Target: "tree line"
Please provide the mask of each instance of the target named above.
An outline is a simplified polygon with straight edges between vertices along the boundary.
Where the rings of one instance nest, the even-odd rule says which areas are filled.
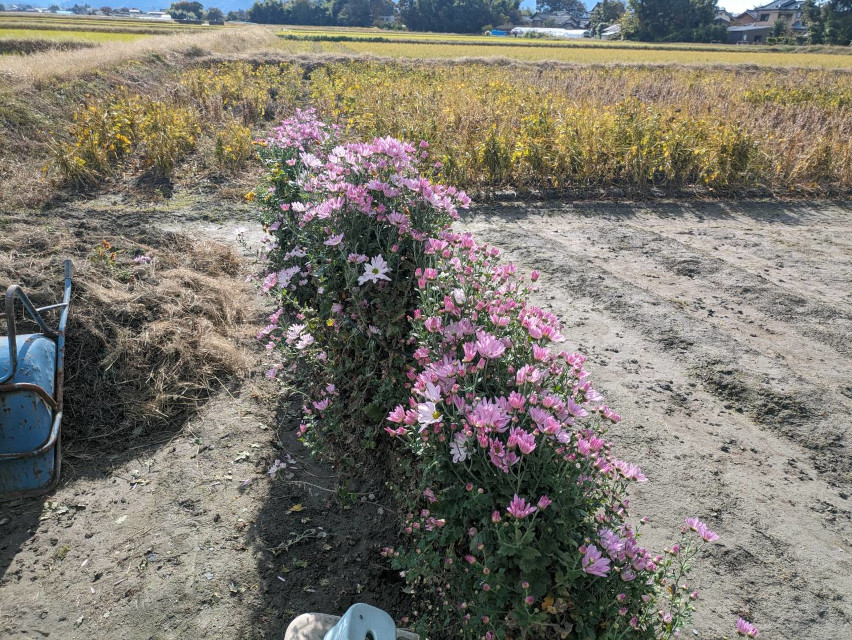
[[[409,30],[464,33],[478,33],[496,26],[518,24],[533,12],[520,9],[520,0],[381,0],[256,0],[249,10],[230,11],[226,16],[215,6],[205,11],[201,1],[182,0],[171,5],[167,12],[176,20],[247,21],[265,24],[280,24],[365,27],[375,25],[400,28],[400,22]],[[601,0],[589,15],[582,0],[537,0],[536,9],[540,12],[566,11],[577,16],[588,15],[590,35],[594,37],[611,25],[620,24],[623,39],[653,42],[707,42],[727,40],[726,24],[714,24],[718,0],[625,0]],[[810,44],[849,45],[852,40],[852,0],[806,0],[802,10]],[[790,24],[781,18],[774,26],[773,35],[780,41],[789,36]],[[89,5],[74,5],[73,11],[83,13],[92,11]],[[102,6],[101,11],[107,15],[121,11]],[[389,16],[395,16],[395,24],[386,23]]]
[[[808,27],[808,39],[810,44],[828,44],[849,46],[852,42],[852,0],[828,0],[822,3],[818,3],[814,0],[806,0],[803,9],[803,14]]]

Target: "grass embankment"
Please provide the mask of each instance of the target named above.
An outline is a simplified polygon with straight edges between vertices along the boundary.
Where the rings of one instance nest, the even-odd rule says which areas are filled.
[[[78,49],[89,48],[96,46],[94,43],[73,39],[69,40],[61,39],[56,40],[52,39],[33,38],[29,37],[23,38],[10,38],[0,37],[0,55],[9,54],[14,54],[27,55],[49,51],[73,51]]]

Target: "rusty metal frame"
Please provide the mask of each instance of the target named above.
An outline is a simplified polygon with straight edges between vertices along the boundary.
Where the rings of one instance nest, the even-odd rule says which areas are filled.
[[[0,375],[0,393],[13,393],[19,391],[34,392],[55,413],[50,434],[44,443],[34,450],[25,452],[0,454],[0,460],[32,458],[42,454],[55,447],[55,458],[52,481],[45,487],[8,494],[0,499],[6,501],[42,494],[55,488],[59,481],[61,470],[61,438],[60,429],[63,407],[65,336],[72,285],[72,265],[70,260],[66,260],[63,265],[65,270],[63,301],[57,304],[36,308],[18,285],[13,285],[8,288],[5,295],[5,316],[7,327],[11,367],[8,375]],[[57,346],[56,369],[54,375],[54,393],[52,397],[41,387],[28,383],[6,383],[15,375],[17,368],[17,332],[14,303],[17,298],[27,313],[47,337],[55,339]],[[53,330],[47,325],[41,313],[57,309],[61,309],[57,330]]]

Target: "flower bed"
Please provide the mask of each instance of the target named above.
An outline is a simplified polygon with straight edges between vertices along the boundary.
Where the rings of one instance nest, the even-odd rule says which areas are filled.
[[[647,480],[639,467],[616,458],[606,431],[620,419],[593,386],[582,355],[562,350],[559,319],[529,303],[530,286],[492,249],[448,226],[469,198],[452,188],[434,184],[422,173],[428,169],[426,143],[416,147],[387,137],[366,144],[341,142],[340,133],[307,110],[284,122],[263,145],[265,180],[255,193],[272,239],[266,253],[270,266],[261,286],[282,301],[260,336],[281,359],[267,374],[273,378],[283,370],[298,374],[306,398],[300,433],[305,444],[338,462],[366,463],[394,437],[400,503],[408,508],[403,546],[384,550],[421,602],[412,623],[424,637],[512,638],[669,638],[688,621],[697,593],[687,580],[690,562],[702,545],[719,537],[695,517],[686,520],[678,542],[658,556],[641,546],[637,529],[628,518],[627,484]],[[743,620],[740,633],[757,632]]]

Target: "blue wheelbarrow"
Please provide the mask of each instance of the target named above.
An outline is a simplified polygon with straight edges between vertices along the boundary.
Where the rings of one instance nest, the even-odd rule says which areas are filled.
[[[0,502],[43,493],[53,488],[59,480],[61,464],[60,429],[62,414],[63,370],[65,346],[65,332],[71,293],[71,262],[66,260],[63,302],[37,309],[18,285],[9,286],[5,294],[5,316],[7,337],[0,336]],[[35,323],[42,332],[18,335],[15,314],[16,302],[20,303],[24,311]],[[50,328],[42,315],[51,311],[60,312],[57,329]]]

